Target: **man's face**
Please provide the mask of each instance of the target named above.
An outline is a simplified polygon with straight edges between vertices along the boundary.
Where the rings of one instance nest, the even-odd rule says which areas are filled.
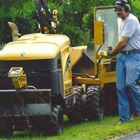
[[[121,20],[125,19],[127,14],[124,8],[122,7],[115,7],[114,10],[119,18],[123,19]]]

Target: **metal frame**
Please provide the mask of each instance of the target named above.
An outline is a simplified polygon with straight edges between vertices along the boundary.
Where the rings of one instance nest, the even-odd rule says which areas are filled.
[[[84,77],[80,76],[74,77],[74,82],[77,83],[83,84],[100,85],[102,87],[104,87],[104,84],[108,83],[112,83],[116,82],[116,74],[115,70],[111,70],[111,64],[116,62],[116,58],[115,57],[111,58],[103,58],[99,57],[98,53],[97,46],[101,45],[102,46],[104,42],[104,21],[97,21],[96,16],[96,14],[97,10],[104,9],[109,9],[113,8],[112,6],[106,7],[98,7],[94,8],[94,69],[95,75],[90,77]]]

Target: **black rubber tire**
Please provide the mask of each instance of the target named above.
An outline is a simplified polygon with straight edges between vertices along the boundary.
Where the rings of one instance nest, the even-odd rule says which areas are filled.
[[[62,132],[63,118],[63,113],[62,109],[60,105],[56,105],[58,106],[53,106],[52,109],[52,114],[51,121],[47,122],[47,127],[45,131],[46,135],[56,135],[61,133]]]
[[[87,90],[86,103],[86,116],[88,120],[101,120],[103,116],[103,93],[100,87],[101,86],[97,86],[98,85],[94,86],[89,86]]]
[[[2,117],[0,119],[0,136],[12,137],[11,136],[13,135],[13,131],[12,127],[11,120],[10,118]]]
[[[9,126],[0,126],[4,128],[0,128],[0,136],[9,137],[13,136],[13,134],[12,125],[11,127]]]
[[[74,89],[79,92],[80,98],[80,110],[81,114],[79,115],[82,117],[80,117],[82,121],[86,119],[86,95],[82,86],[78,86]]]
[[[79,86],[77,86],[73,88],[73,94],[75,94],[75,103],[74,103],[72,108],[68,111],[67,115],[69,120],[69,122],[74,123],[78,123],[82,121],[83,121],[83,119],[81,109],[81,95],[83,91],[83,89]]]
[[[0,130],[0,136],[5,137],[9,137],[13,136],[13,131],[11,130]]]
[[[74,89],[74,90],[78,92],[80,96],[81,95],[84,94],[84,90],[83,87],[79,86],[75,86]]]

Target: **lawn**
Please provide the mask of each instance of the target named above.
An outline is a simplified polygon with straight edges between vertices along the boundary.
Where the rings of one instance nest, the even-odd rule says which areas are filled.
[[[83,122],[79,124],[70,124],[67,119],[68,118],[65,118],[63,131],[62,132],[60,135],[54,136],[44,136],[44,135],[37,132],[29,131],[29,130],[18,132],[14,132],[14,136],[10,138],[0,138],[0,140],[27,140],[25,139],[30,140],[106,140],[115,138],[140,130],[140,119],[138,120],[134,120],[128,123],[120,124],[121,125],[116,124],[118,119],[118,117],[116,116],[110,116],[102,118],[102,121],[92,122]]]

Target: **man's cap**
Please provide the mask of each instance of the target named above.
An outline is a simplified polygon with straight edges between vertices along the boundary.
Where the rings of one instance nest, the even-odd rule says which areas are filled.
[[[128,0],[117,0],[115,3],[114,7],[126,7],[127,1]]]

